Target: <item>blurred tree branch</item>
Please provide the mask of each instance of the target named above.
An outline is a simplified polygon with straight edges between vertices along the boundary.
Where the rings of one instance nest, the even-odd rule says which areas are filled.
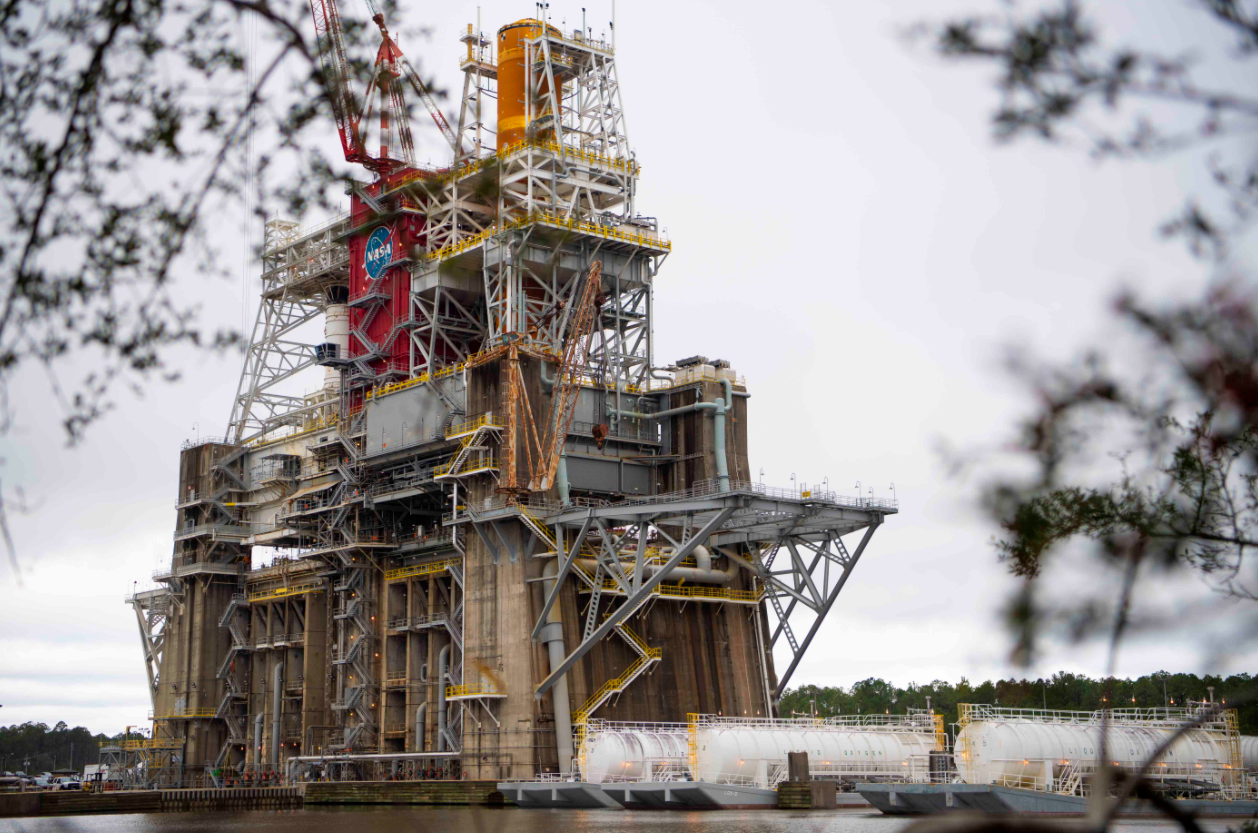
[[[230,327],[208,328],[199,321],[197,308],[178,287],[186,279],[229,274],[204,213],[213,205],[216,224],[230,216],[247,194],[254,204],[299,215],[310,205],[329,207],[328,187],[343,178],[320,150],[329,134],[329,103],[305,3],[264,0],[203,0],[170,4],[159,0],[2,0],[0,8],[0,188],[0,433],[11,428],[17,403],[8,390],[18,371],[31,364],[42,365],[63,408],[66,437],[73,444],[109,407],[113,388],[123,382],[138,391],[150,381],[178,378],[167,357],[177,344],[221,351],[237,344],[241,335]],[[272,150],[245,159],[246,139],[256,132]],[[361,21],[343,20],[350,43],[371,30]],[[357,58],[350,69],[364,77],[371,64]],[[64,385],[59,379],[66,370],[79,377]]]
[[[1251,86],[1234,89],[1196,82],[1204,67],[1192,54],[1170,55],[1137,46],[1110,47],[1079,2],[1069,0],[1027,13],[1008,2],[1003,15],[973,16],[930,27],[940,56],[977,62],[995,68],[998,103],[991,118],[994,137],[1002,143],[1031,138],[1067,145],[1082,137],[1094,158],[1139,158],[1154,162],[1184,149],[1205,152],[1214,194],[1189,196],[1183,208],[1159,228],[1160,235],[1182,239],[1201,264],[1204,290],[1196,301],[1163,302],[1124,291],[1114,302],[1113,313],[1122,332],[1135,335],[1136,349],[1125,354],[1110,338],[1072,362],[1052,363],[1025,356],[1011,357],[1008,369],[1028,384],[1034,406],[1017,427],[1010,449],[1018,474],[990,474],[983,488],[984,507],[1003,533],[995,543],[999,558],[1023,583],[1008,609],[1016,662],[1031,663],[1046,625],[1062,621],[1075,639],[1108,633],[1110,675],[1114,674],[1119,646],[1132,628],[1137,585],[1187,568],[1203,576],[1221,593],[1244,605],[1258,601],[1258,580],[1251,551],[1258,542],[1258,297],[1234,250],[1258,208],[1258,157],[1251,148],[1258,125],[1258,97]],[[1244,67],[1258,52],[1258,5],[1237,0],[1194,0],[1217,35],[1199,52]],[[1090,542],[1093,561],[1122,576],[1117,601],[1105,602],[1106,590],[1080,589],[1064,600],[1042,601],[1041,576],[1071,542]],[[1089,826],[1103,831],[1127,797],[1155,795],[1140,778],[1111,781],[1103,770],[1096,788],[1103,799],[1113,788],[1116,801]],[[1119,478],[1097,477],[1097,461],[1108,453],[1122,462]],[[1186,830],[1198,829],[1191,817],[1164,802],[1158,809]],[[1032,829],[1019,820],[1004,829]],[[1099,760],[1107,760],[1103,734]]]
[[[1010,359],[1010,371],[1028,382],[1035,406],[1019,426],[1013,441],[1014,456],[1031,463],[1031,476],[997,476],[986,483],[983,502],[1004,533],[996,545],[1000,559],[1027,583],[1010,608],[1017,660],[1029,663],[1035,655],[1036,635],[1050,613],[1038,608],[1036,578],[1068,541],[1091,540],[1098,558],[1117,568],[1126,560],[1163,569],[1188,567],[1207,577],[1221,592],[1250,602],[1258,600],[1251,550],[1258,542],[1258,309],[1252,287],[1237,278],[1230,245],[1247,230],[1258,204],[1258,157],[1229,138],[1251,136],[1258,128],[1258,98],[1251,89],[1230,90],[1196,83],[1200,63],[1188,55],[1168,55],[1144,48],[1108,46],[1080,4],[1071,0],[1025,14],[1009,3],[1003,16],[971,16],[933,26],[938,53],[948,59],[978,61],[995,68],[999,102],[991,118],[994,137],[1005,143],[1028,137],[1064,143],[1083,136],[1094,156],[1160,159],[1165,152],[1209,146],[1209,174],[1218,192],[1208,196],[1222,210],[1208,211],[1197,194],[1158,231],[1180,237],[1202,262],[1208,288],[1198,301],[1165,304],[1127,291],[1114,300],[1115,319],[1139,342],[1137,362],[1124,361],[1110,344],[1093,348],[1077,361],[1058,365],[1023,356]],[[1258,16],[1253,5],[1231,0],[1198,0],[1195,4],[1215,25],[1219,37],[1200,52],[1243,64],[1258,53]],[[1107,628],[1096,600],[1082,597],[1064,615],[1078,638]],[[1088,474],[1106,442],[1122,462],[1122,476],[1104,485]]]

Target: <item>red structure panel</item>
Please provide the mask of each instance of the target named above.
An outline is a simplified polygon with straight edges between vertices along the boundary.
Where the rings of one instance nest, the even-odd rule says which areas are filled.
[[[349,353],[351,357],[372,356],[368,364],[377,375],[392,370],[410,374],[409,343],[405,325],[409,318],[410,260],[412,253],[424,251],[425,229],[423,216],[403,211],[392,214],[378,222],[370,222],[375,213],[355,193],[352,197],[352,226],[358,230],[347,241],[350,260],[350,316],[351,332]],[[379,193],[382,182],[378,183],[369,189]]]

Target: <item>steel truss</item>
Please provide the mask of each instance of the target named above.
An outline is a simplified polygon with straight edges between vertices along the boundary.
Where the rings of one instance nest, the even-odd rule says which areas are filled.
[[[595,557],[599,565],[593,592],[603,585],[600,576],[604,571],[624,594],[624,601],[599,622],[593,613],[587,620],[583,640],[535,690],[539,698],[594,646],[655,597],[653,591],[701,544],[726,556],[753,575],[777,615],[777,629],[772,642],[786,632],[792,658],[773,695],[778,699],[885,515],[897,511],[891,506],[850,507],[827,501],[767,497],[747,484],[725,493],[658,498],[609,507],[567,508],[548,515],[545,522],[553,528],[560,565],[555,583],[546,598],[532,632],[536,641],[566,578],[571,574],[577,557]],[[798,603],[814,613],[806,638],[798,642],[789,621]],[[646,575],[648,542],[671,548],[671,555],[652,575]],[[856,549],[849,552],[841,537],[864,529]],[[789,607],[780,607],[784,596]]]
[[[612,49],[609,44],[589,39],[572,40],[555,34],[546,26],[538,28],[538,36],[526,42],[527,89],[541,91],[527,102],[527,113],[530,133],[552,132],[560,145],[615,158],[628,158],[630,153],[619,83]]]
[[[300,340],[298,330],[325,313],[331,288],[348,286],[349,250],[339,239],[348,226],[348,217],[341,217],[302,236],[296,222],[272,219],[266,225],[263,255],[262,294],[235,397],[227,435],[228,442],[239,443],[286,424],[296,424],[327,404],[284,392],[283,383],[316,364],[315,346],[323,338],[320,331],[313,342]]]
[[[467,53],[460,66],[465,75],[457,133],[464,156],[455,160],[457,165],[465,160],[478,160],[490,154],[490,149],[495,143],[497,131],[485,123],[486,101],[496,101],[497,69],[492,52],[493,40],[485,37],[479,29],[479,20],[476,29],[469,23],[467,33],[459,39],[467,45]]]
[[[160,682],[160,668],[165,645],[165,627],[174,597],[169,588],[162,587],[151,590],[135,592],[128,599],[136,616],[148,680],[151,703],[153,710],[157,708],[156,696]]]

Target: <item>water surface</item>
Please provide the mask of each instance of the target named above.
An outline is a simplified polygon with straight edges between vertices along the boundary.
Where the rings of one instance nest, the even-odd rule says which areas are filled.
[[[908,827],[913,820],[883,816],[866,810],[812,811],[709,811],[525,810],[516,808],[314,807],[302,810],[128,814],[0,820],[0,831],[19,833],[271,833],[505,833],[567,833],[589,831],[600,833],[896,833]],[[1114,826],[1115,831],[1178,831],[1177,825],[1149,820],[1129,820]],[[1222,833],[1230,827],[1226,820],[1202,822],[1203,830]],[[1238,829],[1242,821],[1233,821],[1230,826]]]

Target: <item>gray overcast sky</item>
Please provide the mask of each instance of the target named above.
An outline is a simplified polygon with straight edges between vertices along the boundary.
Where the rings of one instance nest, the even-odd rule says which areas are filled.
[[[1004,345],[1016,342],[1059,357],[1108,334],[1105,302],[1122,281],[1156,294],[1193,292],[1203,273],[1176,244],[1157,241],[1154,229],[1205,181],[1199,159],[1096,165],[1079,149],[992,145],[987,124],[995,99],[990,72],[943,65],[925,45],[908,46],[899,31],[917,20],[999,7],[988,0],[903,0],[893,3],[622,2],[618,10],[617,54],[631,142],[644,168],[638,209],[661,220],[675,247],[656,284],[656,344],[660,364],[696,353],[728,359],[749,380],[751,465],[770,484],[821,483],[851,494],[857,481],[885,496],[893,482],[903,510],[878,533],[793,683],[848,684],[872,675],[903,683],[1012,674],[997,614],[1011,583],[994,560],[989,528],[974,510],[973,482],[949,478],[935,449],[940,440],[965,448],[997,441],[1026,403],[998,367]],[[6,565],[0,571],[0,723],[63,720],[108,733],[143,721],[149,708],[135,622],[122,597],[170,557],[179,442],[224,430],[238,375],[238,360],[189,360],[182,382],[121,400],[80,449],[66,451],[44,374],[28,373],[17,388],[21,425],[5,439],[4,485],[25,490],[30,510],[11,518],[23,568],[21,588]],[[1217,34],[1186,1],[1123,2],[1090,2],[1115,40],[1184,49]],[[1250,644],[1208,668],[1200,648],[1239,611],[1222,603],[1187,636],[1131,642],[1121,656],[1118,672],[1258,670],[1258,651]],[[407,24],[432,26],[433,39],[401,46],[446,88],[458,92],[458,35],[477,10],[470,3],[411,4],[401,0]],[[229,326],[241,317],[241,284],[191,285],[186,291],[205,300],[206,323]],[[1029,674],[1065,669],[1098,676],[1105,668],[1101,649],[1057,645]],[[486,31],[533,13],[532,3],[493,1],[480,6]],[[1060,593],[1103,580],[1081,568],[1052,576]],[[555,1],[551,15],[571,28],[580,22],[581,5]],[[606,0],[585,0],[596,34],[611,15]],[[1186,575],[1179,591],[1185,599],[1207,599],[1210,591]],[[416,123],[424,145],[442,163],[429,125]],[[227,239],[239,222],[225,215],[217,232]]]

